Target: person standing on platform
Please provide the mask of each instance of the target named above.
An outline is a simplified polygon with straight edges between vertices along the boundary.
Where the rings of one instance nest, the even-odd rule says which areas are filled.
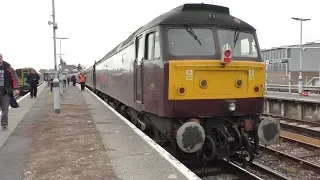
[[[62,74],[63,86],[64,89],[66,87],[67,79],[66,81],[66,76]]]
[[[81,91],[84,91],[85,89],[86,75],[85,77],[84,73],[81,73],[79,76],[79,81],[81,85]]]
[[[76,83],[76,79],[75,75],[72,75],[71,80],[73,84],[74,87]]]
[[[67,77],[68,87],[70,82],[70,77],[68,75]]]
[[[31,73],[27,76],[27,80],[26,81],[29,85],[30,94],[30,98],[34,98],[32,97],[36,98],[37,96],[37,86],[39,83],[40,77],[33,68],[32,70],[31,68]]]
[[[11,99],[15,99],[13,97],[14,94],[19,94],[20,92],[18,89],[20,85],[20,83],[17,75],[15,71],[11,66],[10,64],[4,61],[3,62],[3,57],[1,53],[0,56],[0,104],[2,112],[1,117],[1,125],[4,131],[8,130],[8,114],[9,106],[11,102]]]
[[[50,83],[50,90],[52,93],[53,89],[53,80],[54,80],[53,76],[51,76]]]

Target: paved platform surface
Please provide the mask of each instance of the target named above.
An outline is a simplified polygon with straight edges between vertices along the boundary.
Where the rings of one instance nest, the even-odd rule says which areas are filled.
[[[117,112],[102,102],[97,100],[97,97],[90,91],[87,88],[83,95],[94,119],[96,126],[102,137],[104,143],[106,147],[108,156],[115,171],[119,178],[126,180],[155,180],[176,179],[180,180],[189,179],[200,179],[193,173],[178,162],[173,157],[145,135],[133,125],[120,115],[117,115]],[[167,160],[171,160],[172,164]]]
[[[77,179],[82,180],[93,179],[154,180],[176,179],[180,180],[189,179],[200,179],[193,173],[164,150],[129,122],[103,102],[87,89],[86,92],[80,92],[79,87],[68,87],[64,97],[61,103],[61,114],[57,115],[53,113],[53,109],[52,94],[47,86],[41,86],[39,89],[39,94],[37,99],[30,99],[29,96],[19,101],[20,108],[9,110],[9,131],[4,132],[0,132],[1,141],[3,145],[0,149],[0,180],[39,179]],[[95,132],[99,135],[100,141]]]
[[[289,100],[288,101],[308,102],[311,103],[320,103],[320,95],[316,95],[302,96],[296,93],[292,93],[290,94],[286,92],[285,93],[281,92],[267,92],[265,96],[265,98],[270,99]]]
[[[1,148],[10,135],[22,120],[24,117],[30,110],[33,106],[37,100],[38,99],[30,99],[29,94],[28,92],[28,94],[21,98],[17,100],[18,103],[20,107],[18,108],[10,108],[9,111],[9,124],[8,129],[9,130],[5,131],[0,130],[0,148]],[[40,95],[43,90],[45,86],[45,84],[43,84],[38,87],[38,96]]]
[[[19,101],[20,108],[13,109],[13,108],[9,110],[9,124],[8,131],[3,131],[0,128],[0,138],[1,142],[0,155],[0,180],[22,180],[24,173],[24,169],[26,165],[26,157],[27,149],[32,140],[33,128],[37,123],[40,119],[40,114],[45,104],[46,94],[46,89],[43,92],[44,86],[39,87],[39,91],[37,99],[30,99],[28,95],[23,99]]]

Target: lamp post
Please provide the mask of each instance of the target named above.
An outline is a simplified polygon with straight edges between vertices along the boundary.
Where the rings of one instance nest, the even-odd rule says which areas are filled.
[[[299,84],[299,94],[301,94],[302,90],[302,50],[303,52],[302,43],[302,22],[304,21],[308,21],[312,19],[308,19],[298,18],[292,17],[293,21],[294,20],[300,21],[300,65],[299,76],[298,80]]]
[[[63,55],[65,54],[61,54],[62,49],[61,51],[62,47],[61,42],[62,39],[70,39],[66,37],[57,37],[55,38],[60,40],[60,51],[59,56],[61,61],[62,55]],[[60,61],[60,63],[61,63],[61,62]]]
[[[58,29],[57,23],[55,21],[55,7],[54,0],[52,0],[52,15],[53,21],[48,21],[49,26],[50,25],[53,25],[53,31],[54,49],[54,61],[55,77],[53,81],[53,87],[54,105],[54,109],[55,113],[60,113],[60,99],[59,88],[59,84],[57,68],[56,51],[56,29]]]

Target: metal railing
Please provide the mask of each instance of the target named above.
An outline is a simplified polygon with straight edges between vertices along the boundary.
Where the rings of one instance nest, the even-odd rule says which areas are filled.
[[[289,85],[272,84],[267,84],[266,87],[267,87],[267,91],[271,91],[284,90],[289,91]],[[304,91],[320,91],[320,86],[311,86],[303,85],[302,87]],[[299,88],[299,86],[297,85],[290,85],[291,90],[298,90]]]

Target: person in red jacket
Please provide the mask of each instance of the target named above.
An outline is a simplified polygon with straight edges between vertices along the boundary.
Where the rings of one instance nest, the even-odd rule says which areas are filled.
[[[20,83],[17,75],[15,71],[11,66],[10,64],[5,61],[3,61],[3,57],[1,53],[0,55],[0,105],[2,110],[1,119],[1,124],[2,128],[6,131],[8,128],[8,113],[10,102],[14,94],[18,94],[20,93],[18,89],[20,85]]]

